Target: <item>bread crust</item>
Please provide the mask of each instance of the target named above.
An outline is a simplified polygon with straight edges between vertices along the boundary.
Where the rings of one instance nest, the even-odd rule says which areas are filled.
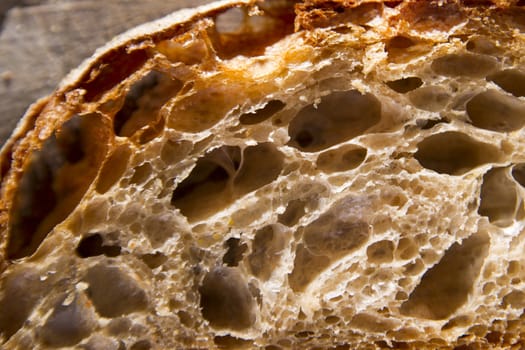
[[[123,55],[129,47],[140,45],[150,46],[155,41],[175,36],[188,30],[193,24],[206,17],[236,6],[246,6],[255,2],[250,0],[242,1],[233,1],[225,0],[191,9],[178,11],[161,19],[134,28],[118,36],[97,51],[63,79],[56,91],[52,95],[43,98],[33,104],[22,117],[10,138],[6,142],[0,151],[1,186],[0,193],[0,229],[2,233],[0,237],[0,270],[4,269],[7,263],[4,252],[6,248],[8,217],[13,195],[31,153],[41,148],[43,141],[49,137],[59,125],[66,121],[72,115],[68,114],[62,117],[51,116],[52,120],[36,122],[45,110],[54,107],[54,101],[63,99],[66,94],[80,85],[85,81],[89,81],[92,74],[97,74],[98,67],[106,65],[115,53]]]
[[[428,55],[433,60],[440,56],[452,55],[457,45],[450,39],[467,40],[477,34],[512,43],[512,60],[523,64],[518,55],[525,53],[522,36],[525,28],[525,10],[519,0],[436,0],[428,1],[406,0],[387,1],[371,0],[308,0],[301,2],[284,0],[273,2],[227,0],[188,10],[184,10],[136,28],[114,39],[67,76],[53,94],[38,101],[30,107],[0,153],[1,184],[0,197],[0,272],[15,269],[17,265],[32,264],[54,249],[42,242],[47,234],[56,227],[65,224],[72,232],[77,205],[85,210],[84,194],[96,193],[95,187],[100,186],[104,166],[117,151],[127,148],[132,155],[140,151],[144,140],[156,137],[165,126],[177,130],[178,134],[196,134],[212,128],[216,120],[195,121],[202,115],[214,114],[205,109],[181,122],[164,117],[128,136],[115,135],[116,110],[123,105],[126,94],[150,71],[160,66],[181,81],[203,76],[220,86],[213,76],[226,79],[233,93],[253,102],[261,97],[240,83],[238,88],[234,83],[260,71],[251,69],[250,60],[271,51],[273,46],[292,38],[315,52],[316,57],[330,57],[337,48],[351,49],[364,54],[357,59],[362,64],[362,73],[384,81],[403,78],[403,64],[412,69],[415,64],[411,59]],[[30,199],[17,196],[19,189],[27,187],[25,174],[35,172],[34,177],[45,176],[34,165],[51,141],[69,147],[68,134],[78,132],[70,125],[78,115],[83,115],[80,154],[91,154],[78,162],[69,161],[66,153],[64,163],[53,175],[57,179],[52,188],[57,202],[63,203],[41,214],[35,214]],[[419,340],[410,334],[396,334],[371,344],[369,348],[447,349],[518,348],[524,340],[507,339],[505,326],[492,326],[492,332],[476,336],[476,330],[451,342],[447,339]],[[249,25],[226,35],[212,31],[220,16],[232,8],[254,15],[261,13],[271,18],[271,24],[257,31]],[[289,42],[270,54],[286,58],[292,70],[309,60],[304,51],[300,57],[282,49],[293,51],[293,45]],[[15,230],[34,220],[38,221],[28,242],[16,243]],[[368,318],[364,312],[351,320],[368,325],[371,333],[389,326]],[[486,154],[493,154],[495,164],[505,167],[497,150],[486,148]],[[233,280],[242,279],[232,270],[219,271]],[[365,82],[356,80],[354,85],[363,93],[368,92]],[[173,108],[182,116],[190,107],[173,104]],[[247,70],[234,71],[226,62],[234,62]],[[357,336],[358,341],[348,340],[348,344],[367,348]],[[244,323],[253,324],[255,316],[248,314],[243,319]],[[487,334],[499,333],[498,342],[493,344]],[[207,82],[194,88],[205,92],[209,87]],[[170,55],[176,56],[178,61],[169,69]],[[44,173],[55,170],[54,165],[46,163]],[[511,324],[521,330],[523,322],[519,319]],[[478,64],[492,67],[492,59],[488,59]],[[429,310],[421,312],[432,320],[435,315]],[[355,37],[339,41],[338,36],[350,34]],[[456,242],[468,242],[468,236],[458,237]],[[481,239],[471,244],[483,246],[485,239]],[[211,339],[198,344],[217,345]],[[194,104],[207,103],[206,95]],[[180,89],[193,88],[182,81]],[[224,111],[235,110],[225,102]],[[522,331],[515,331],[511,336],[520,337]],[[225,204],[232,200],[228,197],[220,198]],[[304,237],[313,237],[305,227]],[[417,94],[411,94],[411,101],[418,100]],[[382,76],[380,67],[390,70]],[[230,335],[218,332],[215,338]],[[392,60],[385,65],[385,57]],[[487,67],[487,75],[494,72]],[[486,141],[479,137],[479,145]],[[240,292],[249,295],[248,289]],[[252,335],[247,330],[246,339]]]

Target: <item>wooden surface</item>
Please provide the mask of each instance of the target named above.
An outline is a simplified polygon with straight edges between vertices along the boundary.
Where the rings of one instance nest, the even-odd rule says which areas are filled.
[[[139,24],[161,17],[181,8],[197,6],[212,1],[208,0],[24,0],[0,0],[0,145],[3,145],[27,107],[37,99],[52,92],[65,75],[93,53],[96,48],[102,45],[116,35]]]

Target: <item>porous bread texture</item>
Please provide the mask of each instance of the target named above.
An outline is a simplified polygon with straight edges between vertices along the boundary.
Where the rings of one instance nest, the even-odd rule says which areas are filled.
[[[373,349],[521,349],[524,344],[525,270],[524,251],[525,120],[524,11],[520,1],[307,1],[303,3],[275,2],[226,2],[167,18],[117,40],[66,80],[55,94],[33,106],[2,152],[2,271],[0,295],[0,335],[3,349],[75,348],[79,349],[296,348]]]

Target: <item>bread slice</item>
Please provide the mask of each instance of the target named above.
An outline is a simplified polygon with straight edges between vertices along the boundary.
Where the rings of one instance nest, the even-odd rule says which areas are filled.
[[[236,0],[183,11],[131,31],[115,39],[64,80],[54,94],[32,105],[1,153],[1,241],[0,339],[3,349],[237,349],[522,349],[524,345],[525,279],[525,188],[525,10],[523,1],[455,0],[434,1],[310,0],[243,1]]]

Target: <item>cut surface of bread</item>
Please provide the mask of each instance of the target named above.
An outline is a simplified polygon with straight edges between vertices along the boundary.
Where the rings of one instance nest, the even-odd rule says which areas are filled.
[[[67,77],[55,93],[31,106],[1,153],[0,244],[0,348],[9,349],[311,349],[522,349],[525,345],[525,141],[525,9],[523,1],[423,1],[279,1],[226,1],[174,14],[131,31],[115,39]]]

